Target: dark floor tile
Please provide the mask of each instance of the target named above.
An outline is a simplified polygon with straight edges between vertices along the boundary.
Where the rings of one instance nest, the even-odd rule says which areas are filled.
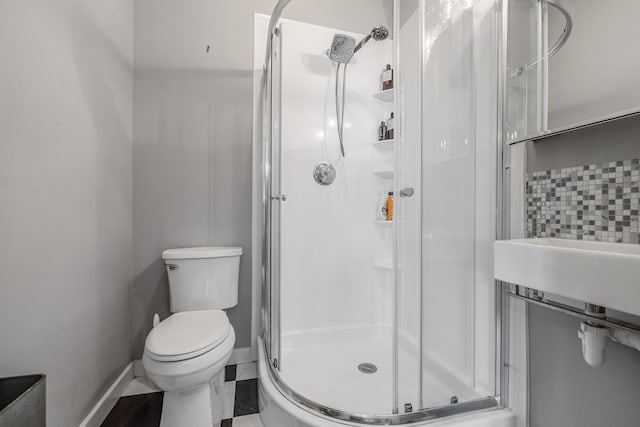
[[[234,408],[234,417],[258,413],[258,384],[257,379],[251,379],[247,380],[236,381],[235,403]]]
[[[221,427],[232,427],[232,419],[223,419],[221,423]]]
[[[237,367],[237,365],[229,365],[225,367],[225,382],[231,381],[235,381],[236,377]]]
[[[162,391],[157,393],[153,393],[122,397],[117,402],[101,426],[104,427],[158,427],[160,423],[162,409],[163,395]]]

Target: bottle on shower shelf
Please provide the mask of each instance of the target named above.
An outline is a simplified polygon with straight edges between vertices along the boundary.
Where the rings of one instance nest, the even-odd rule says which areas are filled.
[[[387,196],[387,218],[388,222],[393,220],[394,202],[394,194],[393,192],[389,192]]]
[[[394,121],[395,123],[394,113],[391,113],[391,115],[386,124],[387,128],[387,139],[394,139]]]
[[[386,90],[393,89],[394,85],[393,78],[393,71],[390,64],[387,64],[385,69],[382,73],[381,79],[382,81],[382,91]]]
[[[386,221],[388,216],[387,211],[387,191],[380,191],[378,197],[375,220],[378,221]]]
[[[381,141],[387,139],[387,127],[384,121],[382,121],[378,129],[378,140]]]

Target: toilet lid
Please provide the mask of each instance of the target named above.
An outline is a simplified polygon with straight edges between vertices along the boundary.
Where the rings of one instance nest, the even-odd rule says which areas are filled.
[[[220,310],[205,310],[203,311],[187,311],[173,314],[153,328],[147,337],[145,344],[145,349],[153,359],[160,361],[172,361],[189,359],[205,353],[219,345],[229,334],[231,327],[225,312]]]

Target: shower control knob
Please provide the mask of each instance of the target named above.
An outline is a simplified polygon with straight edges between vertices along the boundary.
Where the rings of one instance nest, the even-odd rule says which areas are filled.
[[[314,178],[317,183],[323,186],[327,186],[332,184],[336,178],[336,171],[333,165],[326,162],[321,162],[314,168],[313,175]]]

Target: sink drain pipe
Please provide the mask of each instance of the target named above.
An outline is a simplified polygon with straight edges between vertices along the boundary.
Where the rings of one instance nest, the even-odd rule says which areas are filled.
[[[586,321],[581,323],[578,335],[582,342],[582,348],[584,359],[590,366],[595,367],[601,366],[604,361],[604,355],[607,339],[611,340],[640,351],[640,334],[599,325],[596,321]],[[594,317],[604,319],[606,318],[606,311],[605,307],[595,305],[587,303],[585,306],[585,314]]]

